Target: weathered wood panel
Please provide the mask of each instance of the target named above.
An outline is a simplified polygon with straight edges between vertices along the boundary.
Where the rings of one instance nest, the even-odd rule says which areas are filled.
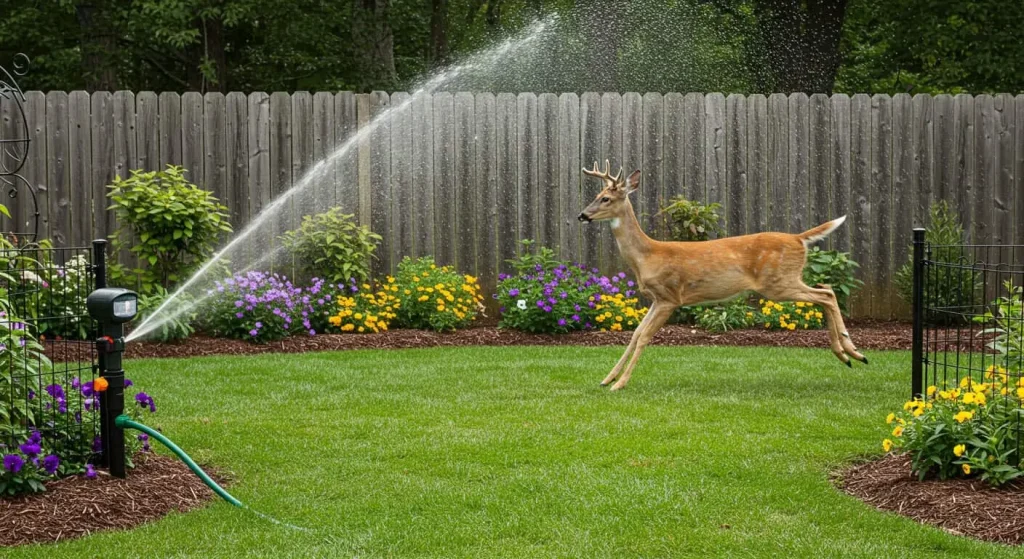
[[[102,91],[93,93],[91,99],[91,116],[90,125],[91,129],[90,176],[89,188],[92,201],[93,217],[90,238],[107,237],[116,230],[112,211],[107,210],[106,196],[107,186],[114,180],[114,118],[111,92]]]
[[[637,93],[627,93],[622,96],[622,163],[624,175],[643,168],[644,148],[644,118],[643,97]],[[599,181],[590,180],[593,189],[587,190],[587,181],[584,182],[584,195],[582,201],[584,205],[589,204],[600,190]],[[638,218],[642,209],[642,199],[635,192],[631,197],[631,202]],[[647,185],[648,181],[642,178],[641,189]],[[585,158],[584,163],[590,164]],[[611,248],[616,249],[614,243]]]
[[[809,99],[805,93],[792,93],[788,100],[789,117],[788,121],[789,149],[789,177],[788,181],[789,203],[789,219],[788,230],[794,232],[804,231],[817,224],[811,224],[809,217],[810,212],[809,201],[810,196],[809,173],[810,132],[809,125]]]
[[[871,233],[871,267],[875,273],[870,277],[873,288],[869,290],[871,316],[884,317],[892,306],[891,300],[894,295],[891,282],[893,274],[893,260],[891,232],[893,223],[891,186],[892,182],[892,99],[887,95],[874,95],[871,99],[871,164],[870,187],[871,220],[869,226]]]
[[[74,91],[69,96],[69,141],[71,157],[70,162],[71,197],[71,246],[78,247],[86,246],[92,239],[93,232],[91,156],[92,151],[91,114],[91,100],[89,94],[83,91]]]
[[[843,94],[831,96],[831,115],[832,127],[831,136],[832,186],[831,197],[833,209],[833,216],[838,217],[844,215],[849,216],[851,212],[850,180],[851,176],[851,127],[850,98]],[[830,235],[830,245],[833,250],[850,251],[850,223],[842,227]]]
[[[410,213],[413,207],[413,120],[411,96],[407,93],[400,92],[391,94],[391,103],[394,113],[391,124],[391,206],[390,211],[392,216],[389,235],[392,239],[391,258],[397,267],[403,256],[412,256],[414,252],[413,231],[413,220]]]
[[[763,232],[768,230],[768,182],[769,178],[768,165],[768,132],[767,99],[764,95],[756,94],[748,99],[747,116],[748,181],[749,189],[748,211],[749,221],[747,228],[747,233]]]
[[[497,194],[497,142],[496,100],[492,93],[476,94],[474,114],[476,141],[476,171],[477,219],[474,230],[471,234],[476,238],[477,256],[477,272],[481,287],[487,293],[493,293],[497,282],[498,267],[497,250],[498,230],[496,226],[499,212]]]
[[[270,111],[270,98],[266,93],[260,92],[250,93],[247,99],[248,122],[247,126],[248,166],[249,210],[252,217],[256,218],[271,201],[271,163],[270,146],[271,140]]]
[[[162,92],[158,98],[159,134],[159,148],[160,168],[164,168],[168,165],[182,165],[182,132],[181,99],[180,94],[173,92]]]
[[[872,224],[873,218],[871,190],[871,124],[872,120],[871,99],[867,94],[856,94],[851,100],[851,136],[850,215],[846,225],[850,229],[851,241],[851,257],[861,264],[860,271],[867,284],[876,274],[872,251]],[[850,312],[869,313],[871,308],[871,289],[857,291],[850,299]]]
[[[231,194],[228,188],[227,147],[227,112],[226,97],[221,92],[211,92],[204,95],[203,133],[205,189],[211,191],[223,205],[229,208],[232,206]]]
[[[891,183],[893,226],[892,234],[893,262],[897,269],[908,261],[911,252],[912,228],[916,226],[912,218],[916,201],[916,194],[913,182],[914,153],[913,148],[913,104],[911,96],[907,94],[896,94],[892,100],[892,125],[893,129],[892,142],[892,185]],[[910,310],[909,302],[896,297],[892,299],[895,303],[894,312],[897,316],[908,317]]]
[[[1014,222],[1015,222],[1014,245],[1024,245],[1024,192],[1020,192],[1024,187],[1024,94],[1015,96],[1015,127],[1014,131],[1015,143],[1015,152],[1014,159],[1015,163],[1014,174],[1016,178]],[[1024,251],[1019,250],[1016,255],[1018,264],[1024,261]]]
[[[640,190],[632,195],[635,202],[641,202],[640,206],[642,218],[640,222],[645,231],[654,231],[658,228],[656,215],[659,211],[664,181],[663,156],[664,112],[663,98],[660,93],[646,93],[643,97],[643,157]],[[622,173],[627,176],[632,170]],[[611,246],[605,250],[612,250]]]
[[[498,250],[497,255],[499,272],[507,273],[512,270],[507,261],[517,255],[518,241],[521,237],[518,230],[517,198],[518,178],[518,131],[516,111],[516,95],[501,92],[496,99],[496,124],[497,214],[496,224],[498,231],[497,236]]]
[[[477,253],[475,236],[468,233],[476,230],[477,208],[477,193],[475,123],[475,99],[471,93],[457,93],[454,100],[455,110],[455,190],[453,199],[448,202],[455,210],[455,234],[449,241],[455,245],[457,270],[464,273],[477,274],[476,257]]]
[[[705,130],[705,111],[703,95],[698,93],[689,93],[684,96],[683,106],[684,114],[683,118],[684,132],[684,160],[685,170],[684,177],[686,199],[702,202],[706,202],[705,173],[705,156],[704,151],[706,143],[704,138]]]
[[[956,208],[954,181],[956,160],[951,156],[954,152],[953,146],[955,139],[954,99],[950,94],[936,95],[933,100],[934,132],[933,144],[937,155],[933,161],[934,165],[933,173],[936,197],[950,202],[951,208]]]
[[[48,191],[49,234],[55,247],[69,246],[73,242],[72,231],[72,185],[70,172],[72,164],[69,141],[70,132],[69,125],[69,95],[64,92],[48,92],[46,96],[46,183]]]
[[[537,210],[538,178],[537,173],[538,127],[537,96],[532,93],[520,93],[517,98],[518,192],[518,203],[517,205],[520,237],[537,240]]]
[[[353,92],[340,92],[334,97],[335,107],[335,151],[338,152],[334,160],[335,182],[335,192],[333,198],[335,205],[340,206],[345,213],[359,217],[360,211],[359,170],[359,150],[354,138],[358,131],[358,119],[356,97]]]
[[[726,114],[726,108],[725,97],[720,93],[709,93],[705,97],[705,189],[707,202],[721,204],[723,212],[724,224],[728,235],[729,222],[727,218],[730,205],[730,201],[727,196],[727,177],[726,172],[727,156],[725,122]]]
[[[538,239],[548,247],[557,247],[560,240],[560,214],[558,186],[559,158],[559,111],[558,96],[546,92],[538,97],[538,189]]]
[[[382,236],[377,253],[378,258],[372,263],[378,276],[394,272],[395,263],[392,259],[392,247],[394,240],[390,234],[393,215],[390,207],[391,199],[391,119],[382,116],[390,107],[390,97],[386,92],[376,91],[369,95],[369,120],[367,124],[369,129],[370,169],[369,183],[370,223],[371,229]],[[453,263],[450,258],[446,260],[442,258],[444,264]]]
[[[299,91],[291,94],[292,124],[292,182],[298,189],[293,196],[293,211],[291,221],[286,227],[293,229],[299,226],[303,216],[316,214],[318,210],[316,206],[316,190],[313,182],[307,174],[314,162],[314,137],[312,95],[306,91]],[[390,152],[390,144],[385,151]]]
[[[160,138],[159,105],[158,97],[155,92],[145,91],[139,93],[136,97],[136,144],[138,163],[138,168],[148,172],[162,169],[160,159]]]
[[[414,250],[411,256],[420,257],[434,254],[434,148],[433,105],[430,95],[418,95],[412,101],[413,149],[412,156],[413,160],[412,181],[413,205],[412,209]]]
[[[18,221],[16,230],[31,234],[38,232],[38,239],[50,239],[48,210],[49,194],[47,182],[46,96],[40,91],[30,91],[25,93],[24,107],[29,143],[25,161],[21,173],[27,184],[18,187],[17,208],[9,208]],[[31,188],[35,193],[35,201],[30,193],[23,188]]]
[[[603,169],[604,161],[608,160],[613,173],[626,166],[623,155],[624,131],[631,135],[628,142],[631,154],[639,164],[641,155],[642,136],[639,128],[623,127],[623,109],[622,96],[618,93],[604,93],[601,97],[598,157]],[[589,264],[598,266],[605,270],[622,267],[611,228],[600,224],[593,224],[599,232],[599,249],[598,260]],[[598,181],[591,179],[584,182],[583,204],[589,203],[600,187]],[[640,118],[641,101],[638,96],[630,99],[628,110],[631,118]],[[594,188],[587,192],[587,186]],[[577,211],[584,209],[580,207]]]
[[[455,200],[454,112],[453,97],[447,93],[437,93],[433,97],[434,119],[434,162],[435,238],[435,257],[439,265],[454,264],[455,248],[454,244],[456,229],[454,198]],[[507,208],[514,212],[514,204]]]
[[[181,96],[182,112],[182,126],[181,131],[182,153],[182,165],[187,171],[186,177],[193,183],[202,188],[206,188],[204,161],[204,145],[203,120],[204,116],[203,97],[199,92],[186,92]],[[287,99],[287,94],[281,94]]]
[[[226,97],[226,151],[225,161],[227,168],[227,187],[230,203],[228,207],[232,226],[237,231],[243,228],[251,219],[249,203],[250,193],[248,189],[248,101],[245,95],[239,92],[231,92]]]
[[[809,101],[809,151],[808,156],[809,178],[809,215],[811,226],[839,217],[832,214],[831,195],[831,113],[828,96],[821,94],[813,94]],[[829,246],[830,239],[819,243],[823,248]]]
[[[601,157],[600,147],[601,141],[600,121],[601,103],[600,94],[588,92],[581,96],[580,104],[581,156],[584,166],[590,170],[596,161],[602,170],[604,161],[599,161]],[[581,255],[581,263],[586,266],[598,266],[602,254],[601,239],[601,224],[597,223],[582,224]],[[582,176],[582,196],[579,211],[583,210],[594,198],[603,186],[600,180],[587,176]]]
[[[771,94],[768,99],[768,152],[769,156],[768,177],[768,226],[772,231],[789,232],[789,135],[788,130],[789,114],[788,99],[785,94]]]
[[[560,159],[559,184],[561,208],[560,254],[563,259],[576,260],[580,259],[580,228],[575,217],[582,209],[580,183],[582,164],[580,153],[580,98],[574,93],[564,93],[559,98],[559,155]]]
[[[684,104],[684,98],[682,94],[673,92],[666,94],[664,98],[665,118],[664,143],[663,151],[664,167],[663,197],[667,205],[672,198],[684,194],[685,171]]]
[[[954,193],[953,197],[964,231],[970,233],[973,229],[973,214],[975,177],[974,173],[975,159],[975,122],[974,99],[970,94],[959,94],[954,97],[954,153],[953,157],[955,161],[954,176]],[[908,131],[913,126],[913,122],[908,122]]]
[[[728,235],[740,235],[747,232],[748,191],[749,187],[747,172],[748,155],[747,146],[747,97],[733,93],[726,98],[725,134],[726,140],[726,196],[729,202],[725,216]]]
[[[113,94],[111,101],[111,107],[113,114],[113,166],[112,171],[115,177],[128,178],[132,170],[139,168],[137,153],[136,120],[136,102],[134,94],[129,91],[118,91]],[[127,242],[122,248],[118,257],[120,261],[134,268],[138,265],[137,258],[134,253],[130,252],[130,247]],[[112,234],[117,227],[115,211],[106,210],[108,234]],[[108,190],[105,184],[102,201],[104,209],[110,205],[106,197]],[[133,239],[131,245],[138,241]]]
[[[267,227],[269,247],[277,246],[278,241],[277,237],[286,231],[289,225],[293,202],[292,198],[280,198],[291,187],[292,181],[291,116],[291,107],[290,96],[281,92],[275,92],[270,95],[270,111],[269,115],[270,139],[270,198],[274,214],[268,217],[274,224]],[[277,266],[287,265],[286,273],[291,274],[291,258],[285,258],[280,260],[276,259],[272,264],[276,271]]]
[[[926,223],[930,204],[933,200],[933,146],[934,140],[932,104],[932,96],[919,94],[913,97],[913,124],[914,134],[912,138],[915,157],[912,167],[912,180],[916,194],[916,203],[914,209],[914,224]]]
[[[1015,225],[1014,220],[1015,197],[1020,195],[1020,179],[1015,176],[1015,139],[1016,113],[1013,95],[1004,93],[996,96],[994,100],[996,145],[988,158],[997,162],[993,175],[994,180],[993,201],[994,224],[993,241],[997,244],[1009,244],[1013,242]]]

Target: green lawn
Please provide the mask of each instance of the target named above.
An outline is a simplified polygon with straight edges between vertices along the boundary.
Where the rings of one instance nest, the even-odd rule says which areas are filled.
[[[394,557],[605,557],[729,556],[990,557],[1018,556],[1016,550],[957,537],[870,508],[832,488],[827,478],[829,470],[856,457],[880,453],[884,414],[903,402],[908,390],[909,353],[871,352],[871,366],[846,369],[824,349],[649,348],[626,391],[611,393],[597,386],[622,348],[518,347],[343,352],[320,354],[127,362],[128,375],[157,398],[158,414],[149,419],[198,460],[232,471],[237,479],[230,491],[255,509],[315,530],[308,535],[271,524],[222,502],[127,532],[102,534],[58,545],[16,549],[11,557],[141,556]]]

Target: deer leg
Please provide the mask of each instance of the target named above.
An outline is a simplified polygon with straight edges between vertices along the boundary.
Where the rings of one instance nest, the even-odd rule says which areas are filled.
[[[635,348],[629,361],[618,381],[610,389],[614,391],[624,388],[628,382],[640,356],[645,348],[655,335],[670,317],[676,306],[669,303],[656,302],[645,317],[643,328],[638,330],[635,334],[637,338]]]
[[[601,386],[606,386],[617,378],[632,352],[634,351],[641,332],[649,320],[651,313],[647,313],[641,321],[633,333],[624,353],[608,375],[601,382]]]
[[[812,288],[801,283],[791,288],[775,286],[767,291],[766,296],[779,301],[804,301],[819,304],[823,309],[827,317],[827,324],[831,350],[838,359],[851,368],[850,356],[866,362],[865,357],[857,352],[848,338],[848,334],[844,337],[845,329],[834,293],[830,288]],[[848,345],[852,352],[846,350]]]

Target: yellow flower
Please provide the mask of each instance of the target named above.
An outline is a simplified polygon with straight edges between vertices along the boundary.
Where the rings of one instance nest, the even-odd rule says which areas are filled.
[[[883,450],[888,453],[892,448],[893,444],[891,440],[887,439],[884,439],[882,443]]]
[[[955,446],[954,445],[953,452],[956,457],[961,457],[964,453],[966,448],[964,444],[960,444]]]
[[[923,415],[924,411],[924,407],[919,407],[913,412],[913,416],[916,417]]]
[[[895,414],[893,413],[891,413],[887,416],[886,421],[887,424],[891,424],[895,419]]]
[[[1016,392],[1018,397],[1019,398],[1024,399],[1024,387],[1019,387]]]
[[[418,298],[419,303],[420,302],[428,301],[429,297],[425,295],[423,295]]]
[[[973,412],[967,411],[961,411],[954,416],[954,418],[958,423],[962,423],[973,418]]]
[[[976,399],[976,394],[972,392],[967,392],[969,393],[964,394],[963,399],[964,400],[962,400],[964,404],[970,404],[975,403]]]
[[[898,426],[892,431],[892,435],[895,437],[901,437],[904,431],[904,427],[902,426]]]
[[[963,464],[962,467],[964,474],[969,475],[971,472],[971,468],[969,464]]]
[[[359,333],[363,333],[365,331],[364,327],[360,326],[357,330]]]
[[[788,329],[790,330],[794,330],[796,328],[796,324],[794,323],[789,323],[788,325]]]
[[[610,329],[613,331],[621,331],[622,327],[620,323],[615,323],[611,324]]]
[[[960,382],[960,386],[963,388],[967,388],[971,382],[971,378],[969,377],[964,377]]]
[[[371,289],[371,286],[368,284],[364,283],[362,286],[363,289]]]
[[[361,320],[363,315],[361,314],[363,313],[356,313],[355,312],[354,317],[357,320]]]
[[[928,386],[927,391],[926,390],[927,396],[932,397],[935,393],[937,391],[937,387],[935,386]]]
[[[347,332],[351,331],[354,329],[354,325],[350,323],[346,324],[340,328],[342,331]]]
[[[819,311],[815,312],[815,317],[820,320],[821,319],[823,318],[823,314]]]
[[[987,401],[987,399],[984,393],[978,393],[975,395],[975,399],[978,405],[985,405]]]

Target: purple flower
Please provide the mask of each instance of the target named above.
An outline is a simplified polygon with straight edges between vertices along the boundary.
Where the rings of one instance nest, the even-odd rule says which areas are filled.
[[[630,287],[634,287],[635,283],[631,280],[627,282],[627,286]]]
[[[548,306],[544,306],[543,308],[544,312],[549,313],[552,311],[552,307]]]
[[[241,308],[245,303],[241,300],[236,300],[235,303],[235,307],[237,308]]]
[[[25,328],[25,324],[21,322],[16,322],[11,325],[11,330],[22,330]]]
[[[149,438],[148,434],[144,433],[139,433],[141,434],[137,435],[137,439],[142,442],[145,442],[149,440]]]
[[[74,416],[75,418],[76,423],[81,423],[82,421],[82,416],[80,411],[76,411]]]
[[[562,291],[559,295],[560,298],[562,299],[566,299],[568,295],[565,291]]]
[[[133,386],[134,384],[131,380],[126,378],[125,380],[124,378],[124,387],[127,388]]]
[[[21,470],[24,465],[24,460],[19,456],[14,454],[4,455],[3,462],[4,469],[16,474]]]
[[[309,335],[311,336],[315,336],[316,334],[316,333],[315,329],[310,329],[309,331]]]
[[[30,389],[28,392],[28,400],[32,400],[35,399],[36,394],[35,391]]]
[[[76,389],[80,389],[81,383],[79,377],[73,377],[72,381],[71,382],[71,388]]]
[[[155,403],[152,397],[144,392],[139,392],[141,393],[136,394],[135,399],[138,404],[144,408],[148,406],[151,412],[155,412]]]
[[[520,291],[516,288],[514,288],[509,290],[508,295],[512,297],[514,297],[518,295]]]
[[[253,329],[249,331],[250,336],[255,337],[258,335],[258,331],[254,329]]]
[[[41,447],[39,444],[31,443],[26,443],[19,446],[19,450],[26,455],[30,457],[35,456],[41,453]]]
[[[235,318],[241,319],[244,317],[244,313],[242,312],[237,312],[235,316],[237,317]]]
[[[91,382],[83,383],[81,388],[81,392],[84,397],[88,397],[92,396],[94,392],[93,388],[93,384]]]
[[[51,475],[55,474],[60,464],[60,460],[58,456],[52,454],[47,456],[43,460],[43,467],[47,474]]]
[[[537,303],[537,307],[539,308],[543,308],[544,306],[544,301],[542,300],[538,300]]]
[[[95,401],[93,397],[88,397],[83,400],[84,406],[87,411],[91,411]]]
[[[41,441],[41,433],[37,430],[33,430],[30,436],[27,441],[28,442],[34,444],[39,444]]]
[[[86,471],[85,475],[87,479],[92,479],[96,478],[97,474],[96,470],[92,464],[86,464]]]
[[[566,326],[567,323],[565,319],[563,318],[559,318],[558,321],[558,325],[563,327]]]
[[[580,320],[580,318],[578,314],[574,314],[571,318],[574,320],[572,321],[579,322]]]
[[[98,453],[102,451],[102,442],[101,438],[98,436],[94,438],[94,442],[93,440],[92,448],[93,452]]]
[[[46,392],[52,397],[59,400],[64,398],[65,394],[63,389],[61,385],[56,384],[46,386]]]

